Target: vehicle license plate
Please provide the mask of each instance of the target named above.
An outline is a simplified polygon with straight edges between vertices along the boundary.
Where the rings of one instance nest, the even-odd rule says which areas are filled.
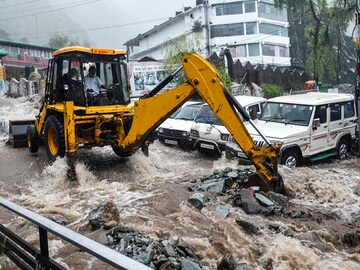
[[[202,148],[214,150],[214,145],[212,145],[201,143],[200,146]]]
[[[177,145],[177,141],[165,139],[164,141],[166,144]]]

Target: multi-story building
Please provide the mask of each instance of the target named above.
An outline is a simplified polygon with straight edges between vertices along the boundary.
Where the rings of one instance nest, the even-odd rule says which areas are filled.
[[[187,7],[182,11],[177,12],[176,16],[146,32],[126,42],[127,49],[131,60],[138,60],[146,56],[159,60],[165,59],[167,48],[174,45],[179,37],[184,36],[193,41],[194,47],[200,53],[207,56],[213,52],[219,52],[223,49],[228,48],[232,53],[234,60],[238,59],[242,62],[248,61],[252,64],[269,64],[281,66],[290,66],[290,61],[289,48],[290,44],[288,33],[288,23],[286,10],[280,10],[275,8],[272,0],[197,0],[195,8]]]
[[[48,60],[52,57],[51,54],[55,49],[47,47],[15,42],[7,41],[0,40],[0,50],[1,50],[7,53],[2,58],[2,63],[5,68],[7,76],[18,75],[25,75],[27,70],[34,70],[47,68]]]

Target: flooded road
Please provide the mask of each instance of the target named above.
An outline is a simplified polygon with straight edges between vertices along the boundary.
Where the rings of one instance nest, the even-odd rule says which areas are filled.
[[[359,158],[353,157],[343,161],[333,160],[308,167],[292,169],[280,166],[279,170],[288,189],[292,190],[295,194],[281,216],[248,215],[241,208],[232,206],[223,195],[205,194],[212,200],[200,211],[188,202],[188,198],[193,194],[188,188],[194,183],[218,170],[223,170],[228,167],[236,169],[243,168],[250,168],[225,159],[213,160],[204,157],[195,152],[185,152],[171,147],[167,147],[156,141],[150,146],[148,158],[138,151],[129,159],[120,159],[107,147],[78,151],[76,167],[78,182],[70,183],[66,178],[67,165],[65,159],[58,159],[50,166],[46,161],[45,149],[41,148],[37,154],[31,155],[27,149],[14,149],[6,144],[6,138],[4,134],[0,144],[1,159],[0,163],[1,173],[0,195],[20,205],[40,214],[61,214],[71,222],[66,227],[92,238],[96,237],[88,225],[87,216],[89,212],[107,199],[113,199],[120,212],[120,224],[124,225],[154,238],[181,238],[195,249],[195,253],[202,263],[213,270],[226,253],[231,253],[237,264],[246,263],[256,269],[360,269],[360,194],[356,194],[360,179],[360,167]],[[76,249],[71,247],[53,237],[49,243],[51,255],[68,269],[100,269],[98,265]],[[23,220],[1,211],[1,223],[17,232],[30,242],[37,242],[36,228]],[[32,103],[25,101],[13,101],[14,108],[24,108],[17,114],[8,107],[2,96],[0,111],[1,117],[8,118],[32,113]],[[256,233],[245,232],[236,222],[238,218],[247,220],[261,229]],[[231,212],[227,218],[220,217],[215,210],[218,205],[226,205]],[[3,255],[0,259],[0,269],[16,269]]]

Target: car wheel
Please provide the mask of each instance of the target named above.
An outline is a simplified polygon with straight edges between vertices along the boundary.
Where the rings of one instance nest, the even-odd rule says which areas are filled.
[[[281,163],[282,164],[283,164],[290,168],[294,168],[299,166],[299,158],[298,154],[294,151],[287,151],[282,154]]]
[[[125,151],[121,149],[122,148],[116,146],[112,146],[112,148],[115,154],[120,157],[128,157],[134,154],[136,152],[133,150]]]
[[[65,148],[64,129],[63,125],[55,116],[51,115],[47,119],[45,123],[44,130],[44,142],[47,154],[49,160],[54,161],[55,161],[58,156],[60,157],[64,157],[65,155]]]
[[[347,157],[348,155],[349,150],[348,141],[345,139],[341,139],[337,147],[337,155],[339,159],[343,159]]]
[[[27,142],[28,148],[31,154],[32,153],[37,153],[39,148],[39,138],[36,130],[34,126],[33,125],[29,125],[27,128]]]

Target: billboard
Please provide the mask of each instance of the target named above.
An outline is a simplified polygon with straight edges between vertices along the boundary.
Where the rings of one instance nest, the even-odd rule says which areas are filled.
[[[139,97],[146,94],[150,91],[166,77],[168,72],[164,68],[164,64],[157,62],[145,62],[141,63],[137,63],[129,64],[129,70],[131,90],[131,97]],[[178,84],[178,79],[175,79],[169,83],[164,89],[175,88]]]

